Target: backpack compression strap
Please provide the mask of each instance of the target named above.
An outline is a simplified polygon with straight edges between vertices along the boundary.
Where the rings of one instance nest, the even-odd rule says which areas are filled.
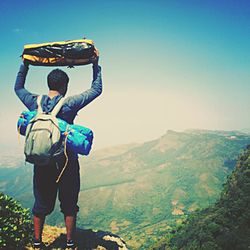
[[[63,96],[54,107],[52,111],[51,110],[51,115],[52,115],[56,116],[60,110],[64,102],[65,98]]]
[[[60,110],[64,102],[65,98],[63,96],[54,107],[52,111],[51,110],[51,115],[52,115],[56,116]],[[37,103],[38,107],[37,112],[39,113],[43,113],[42,106],[42,102],[41,104],[42,99],[42,95],[41,95],[37,97]]]
[[[42,95],[39,95],[37,98],[37,103],[38,107],[37,112],[39,113],[43,113],[42,106],[41,105]]]

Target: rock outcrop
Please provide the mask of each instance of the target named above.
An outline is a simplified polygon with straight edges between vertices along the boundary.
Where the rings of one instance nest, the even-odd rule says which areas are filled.
[[[81,250],[128,250],[125,241],[117,235],[104,231],[97,231],[89,229],[77,229],[76,236],[76,241],[77,247],[74,249]],[[63,228],[54,227],[46,225],[44,229],[43,237],[43,241],[47,249],[65,249],[65,244],[66,240],[65,229]],[[27,249],[34,249],[30,246],[28,246]]]

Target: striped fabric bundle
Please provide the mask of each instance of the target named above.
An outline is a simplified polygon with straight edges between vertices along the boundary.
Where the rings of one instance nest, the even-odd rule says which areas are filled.
[[[22,54],[23,60],[28,62],[29,64],[39,66],[71,66],[69,67],[80,65],[85,65],[90,64],[95,57],[94,48],[95,50],[94,44],[92,40],[84,39],[77,40],[71,40],[59,42],[55,42],[38,44],[29,44],[24,46],[24,50]]]

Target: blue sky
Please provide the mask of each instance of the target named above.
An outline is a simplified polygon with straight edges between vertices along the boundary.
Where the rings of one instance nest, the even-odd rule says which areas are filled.
[[[104,90],[102,96],[79,113],[76,123],[91,127],[96,134],[95,148],[132,142],[140,142],[159,137],[169,129],[184,130],[189,128],[230,130],[250,128],[249,103],[250,84],[250,1],[167,1],[79,1],[38,1],[8,1],[2,0],[0,4],[1,52],[1,66],[0,104],[2,108],[0,112],[1,131],[9,131],[1,135],[1,144],[16,142],[16,121],[19,113],[25,109],[13,93],[13,85],[21,61],[20,57],[24,44],[77,39],[84,36],[93,40],[100,51],[100,63],[103,69]],[[91,78],[91,66],[84,66],[71,69],[64,68],[70,77],[69,95],[81,92],[90,86]],[[46,77],[52,68],[30,66],[26,87],[31,91],[37,93],[47,93]]]

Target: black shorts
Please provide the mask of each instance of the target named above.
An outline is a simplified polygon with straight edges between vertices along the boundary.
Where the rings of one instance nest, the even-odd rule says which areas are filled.
[[[35,200],[34,205],[32,211],[34,215],[48,215],[53,211],[58,191],[58,196],[60,203],[61,212],[65,215],[74,215],[80,210],[77,204],[78,200],[78,196],[80,188],[80,182],[79,163],[77,158],[69,158],[67,166],[58,184],[56,181],[64,165],[65,158],[58,161],[54,162],[47,166],[34,166],[33,189]]]

